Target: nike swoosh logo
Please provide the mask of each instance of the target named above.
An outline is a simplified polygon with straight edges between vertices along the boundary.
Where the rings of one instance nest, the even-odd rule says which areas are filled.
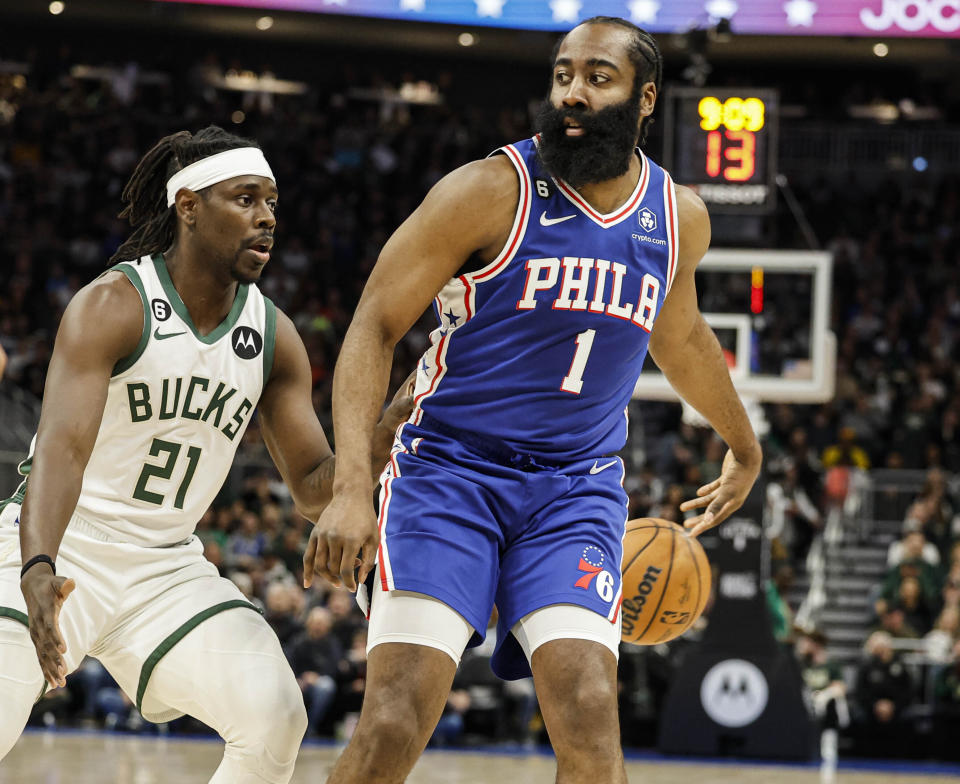
[[[590,468],[589,473],[592,474],[596,474],[618,463],[618,460],[613,460],[609,462],[602,465],[598,466],[598,461],[595,461],[594,465]]]
[[[161,333],[158,327],[154,333],[154,338],[158,340],[162,340],[175,337],[186,334],[186,331],[179,332],[175,333]]]
[[[540,217],[540,224],[545,227],[560,223],[577,217],[577,214],[555,218],[548,218],[545,210]]]

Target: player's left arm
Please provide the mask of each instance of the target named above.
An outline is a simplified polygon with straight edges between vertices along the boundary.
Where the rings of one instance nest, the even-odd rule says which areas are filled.
[[[681,510],[705,508],[704,512],[684,522],[695,536],[720,523],[742,505],[758,475],[762,460],[762,452],[744,408],[734,388],[719,342],[698,308],[695,284],[695,271],[710,243],[710,221],[705,205],[694,192],[684,186],[676,186],[679,227],[679,251],[678,266],[673,283],[654,325],[649,344],[650,354],[677,393],[705,417],[729,447],[723,463],[720,477],[699,489],[696,498],[682,503]]]
[[[291,320],[278,309],[273,369],[258,405],[264,442],[285,483],[289,487],[298,511],[314,522],[331,499],[336,460],[312,404],[312,375],[306,350]],[[398,392],[377,426],[372,447],[371,474],[376,480],[388,459],[396,427],[410,415],[413,405],[409,378]]]

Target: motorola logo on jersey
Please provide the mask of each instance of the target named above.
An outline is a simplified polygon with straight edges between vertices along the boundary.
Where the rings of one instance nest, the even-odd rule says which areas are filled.
[[[233,349],[237,356],[243,359],[252,359],[256,357],[261,353],[263,346],[263,340],[260,334],[255,330],[246,326],[241,326],[234,329],[231,338]]]
[[[657,227],[657,216],[653,211],[646,207],[643,207],[638,213],[638,217],[639,225],[648,233],[655,230]]]
[[[742,727],[752,723],[759,718],[768,704],[769,690],[766,678],[760,669],[751,662],[740,659],[728,659],[717,664],[708,671],[701,684],[700,692],[701,702],[707,715],[716,723],[726,727]]]
[[[172,309],[168,302],[160,298],[156,298],[151,301],[151,310],[155,318],[159,321],[164,321],[168,319],[172,313]]]
[[[929,25],[938,31],[948,33],[960,30],[960,0],[881,0],[879,13],[874,10],[876,3],[862,9],[859,16],[862,24],[870,30],[881,31],[896,27],[909,32],[919,32]]]

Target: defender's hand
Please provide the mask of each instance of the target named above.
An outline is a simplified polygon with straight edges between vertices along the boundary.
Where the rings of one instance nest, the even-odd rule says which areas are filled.
[[[354,568],[359,567],[359,582],[363,582],[374,566],[379,540],[379,529],[369,493],[342,492],[335,495],[318,520],[312,532],[303,558],[304,570],[304,587],[311,587],[315,573],[336,587],[342,585],[354,593],[358,587],[354,575]]]
[[[684,522],[684,526],[691,531],[691,535],[695,537],[707,530],[721,523],[741,506],[749,493],[759,473],[763,457],[758,446],[748,462],[740,462],[729,448],[725,456],[719,478],[697,490],[697,498],[683,502],[679,507],[683,511],[706,507],[705,512]]]
[[[29,569],[21,580],[21,590],[28,608],[29,630],[46,683],[52,688],[65,685],[66,665],[62,655],[66,652],[66,646],[59,628],[59,615],[63,604],[76,586],[72,579],[54,575],[43,563]]]
[[[388,429],[392,434],[396,431],[397,427],[408,419],[414,407],[414,399],[413,395],[418,371],[414,370],[401,385],[383,415],[377,426]]]

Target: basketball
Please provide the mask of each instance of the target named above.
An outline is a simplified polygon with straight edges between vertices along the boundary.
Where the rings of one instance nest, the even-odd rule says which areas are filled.
[[[710,566],[702,545],[681,526],[665,520],[653,518],[642,518],[628,521],[623,541],[623,568],[622,641],[641,645],[653,645],[672,640],[683,634],[703,612],[709,596],[711,583]]]

